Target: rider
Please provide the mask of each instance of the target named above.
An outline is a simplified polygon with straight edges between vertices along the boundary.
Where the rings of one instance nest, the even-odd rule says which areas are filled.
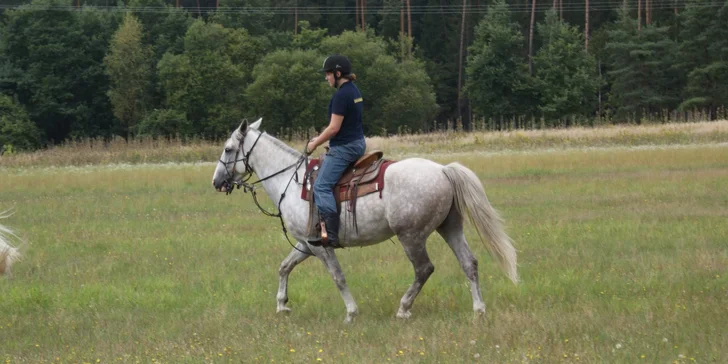
[[[306,148],[306,153],[310,154],[319,146],[328,141],[330,148],[320,168],[314,187],[314,199],[321,219],[324,223],[328,237],[328,243],[337,247],[339,242],[338,235],[340,222],[338,208],[333,189],[349,165],[355,162],[364,154],[366,146],[362,123],[363,103],[362,94],[354,83],[356,75],[351,72],[351,63],[347,57],[340,55],[332,55],[325,59],[321,72],[325,72],[325,78],[331,87],[337,88],[328,106],[329,124],[320,134],[309,141]],[[320,245],[322,240],[318,239],[308,242],[314,245]]]

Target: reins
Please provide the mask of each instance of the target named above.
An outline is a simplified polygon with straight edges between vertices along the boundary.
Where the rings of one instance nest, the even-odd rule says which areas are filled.
[[[253,150],[264,133],[259,134],[249,151],[244,155],[242,159],[238,159],[239,154],[243,147],[244,134],[241,138],[234,161],[224,162],[220,158],[219,162],[223,164],[228,178],[225,184],[227,186],[226,195],[232,194],[234,187],[239,189],[242,185],[244,193],[251,192],[254,202],[261,212],[266,216],[279,218],[284,235],[290,246],[304,254],[315,256],[312,252],[305,252],[294,246],[290,240],[282,215],[281,207],[283,199],[286,197],[286,193],[295,177],[297,185],[299,183],[298,178],[298,170],[303,163],[308,161],[308,155],[304,152],[298,160],[292,164],[266,177],[251,183],[246,182],[252,177],[253,170],[248,161]],[[291,169],[294,168],[294,172],[288,182],[277,204],[278,213],[272,213],[263,208],[258,201],[256,192],[257,186],[263,182],[281,174]],[[245,172],[246,176],[239,182],[232,181],[236,165],[238,161],[243,161],[245,168]],[[233,163],[232,174],[228,171],[228,165]]]

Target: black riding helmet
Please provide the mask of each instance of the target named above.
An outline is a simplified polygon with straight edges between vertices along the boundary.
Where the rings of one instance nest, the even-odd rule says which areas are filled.
[[[342,55],[331,55],[325,59],[322,69],[318,70],[321,72],[331,72],[340,71],[342,75],[347,75],[351,73],[351,64],[348,58]]]

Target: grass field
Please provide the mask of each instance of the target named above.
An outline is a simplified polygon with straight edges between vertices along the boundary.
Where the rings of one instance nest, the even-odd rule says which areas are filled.
[[[427,247],[437,269],[414,304],[410,321],[394,318],[401,297],[413,279],[412,267],[397,242],[337,252],[361,314],[353,324],[344,324],[345,309],[336,288],[320,262],[311,258],[293,271],[289,288],[291,315],[275,315],[278,266],[290,249],[281,233],[278,221],[260,214],[249,196],[238,191],[229,197],[215,192],[210,184],[214,163],[108,164],[91,158],[88,166],[49,167],[56,156],[20,155],[0,161],[0,211],[12,207],[16,214],[3,221],[28,241],[22,248],[25,258],[14,266],[14,280],[0,279],[0,361],[12,363],[62,363],[338,362],[445,362],[726,363],[728,359],[728,136],[725,122],[704,133],[691,129],[642,133],[630,129],[588,137],[542,133],[514,135],[453,136],[452,140],[375,139],[371,143],[400,158],[415,154],[445,163],[458,160],[479,174],[492,203],[506,219],[506,226],[519,251],[520,285],[511,284],[490,258],[470,224],[466,233],[479,261],[487,313],[482,317],[474,317],[467,281],[452,253],[439,236],[432,236]],[[204,153],[195,151],[214,161],[220,152]],[[88,157],[82,148],[76,160]]]

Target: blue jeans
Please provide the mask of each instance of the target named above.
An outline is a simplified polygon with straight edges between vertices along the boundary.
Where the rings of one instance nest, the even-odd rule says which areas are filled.
[[[362,139],[342,145],[330,147],[330,148],[321,166],[316,180],[314,186],[314,191],[315,203],[322,218],[326,220],[327,222],[335,217],[338,223],[338,207],[335,199],[333,190],[336,184],[347,168],[364,154],[366,147],[365,139]]]

